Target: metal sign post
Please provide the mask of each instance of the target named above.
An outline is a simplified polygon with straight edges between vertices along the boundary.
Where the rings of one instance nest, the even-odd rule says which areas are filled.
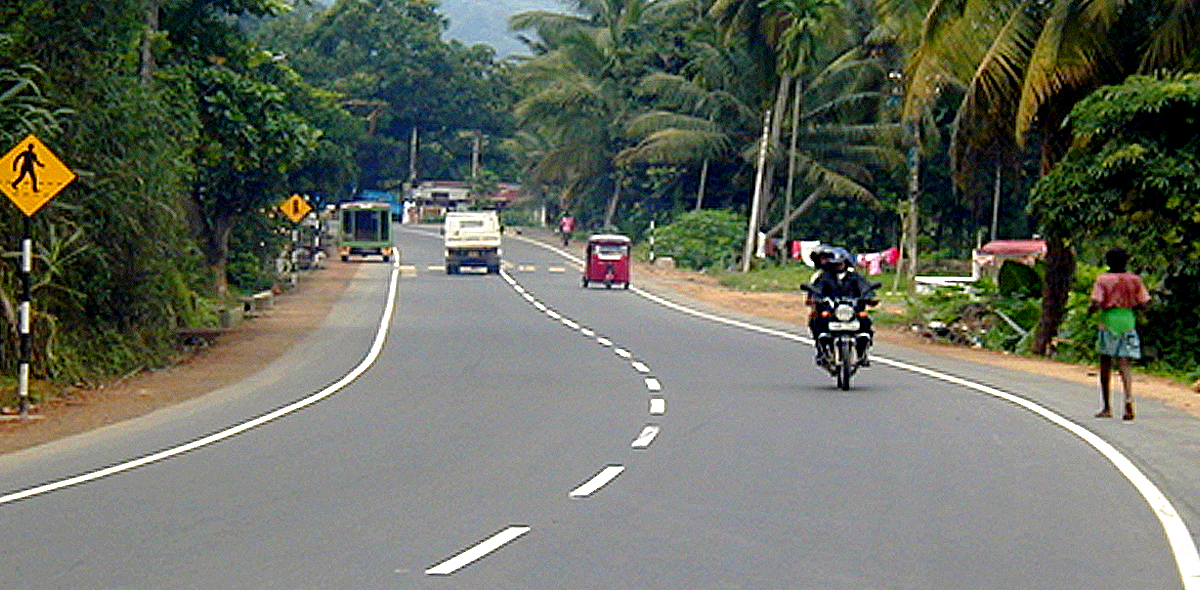
[[[306,198],[298,194],[294,194],[278,206],[279,210],[294,223],[291,233],[291,242],[289,250],[288,263],[291,267],[289,271],[293,277],[297,266],[297,247],[301,232],[301,221],[314,209]]]
[[[31,315],[32,234],[31,217],[77,176],[47,147],[35,136],[31,134],[0,159],[0,188],[25,215],[22,232],[20,281],[22,290],[19,307],[18,393],[20,406],[20,416],[24,419],[29,417],[29,381],[32,356]]]

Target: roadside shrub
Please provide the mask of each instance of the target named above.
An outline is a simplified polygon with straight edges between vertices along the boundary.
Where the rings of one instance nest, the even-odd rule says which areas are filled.
[[[670,256],[674,258],[678,266],[695,270],[702,270],[715,267],[723,269],[733,264],[740,253],[744,229],[744,220],[734,212],[726,210],[700,210],[682,214],[672,223],[658,230],[656,236],[656,248],[659,256]]]

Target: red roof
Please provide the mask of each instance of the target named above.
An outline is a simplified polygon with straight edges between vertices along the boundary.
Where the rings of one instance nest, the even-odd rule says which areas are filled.
[[[1001,256],[1018,256],[1041,255],[1045,254],[1047,249],[1045,240],[994,240],[982,246],[978,251],[980,253]]]

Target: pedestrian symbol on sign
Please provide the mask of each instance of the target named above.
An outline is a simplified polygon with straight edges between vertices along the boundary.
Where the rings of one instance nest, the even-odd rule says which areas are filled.
[[[26,216],[31,216],[51,199],[68,184],[74,180],[76,176],[59,158],[34,135],[29,135],[0,159],[0,191],[6,194]]]
[[[27,150],[17,155],[13,162],[13,170],[17,172],[18,166],[20,174],[10,185],[15,189],[27,175],[31,183],[33,192],[38,192],[38,183],[35,166],[40,167],[45,167],[45,164],[40,161],[37,156],[35,150],[35,144],[29,143]]]

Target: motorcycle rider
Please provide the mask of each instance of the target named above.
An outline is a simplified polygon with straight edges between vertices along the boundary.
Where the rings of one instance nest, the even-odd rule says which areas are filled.
[[[817,344],[817,364],[826,364],[830,352],[819,336],[827,331],[829,319],[821,317],[816,308],[817,298],[832,297],[855,297],[866,301],[867,305],[873,306],[879,303],[868,280],[857,273],[850,264],[850,253],[841,247],[834,248],[819,246],[812,254],[813,261],[818,263],[820,270],[813,278],[808,300],[811,309],[809,325],[813,337]],[[869,366],[868,352],[874,335],[870,316],[859,317],[860,328],[869,338],[860,338],[857,342],[859,366]]]

